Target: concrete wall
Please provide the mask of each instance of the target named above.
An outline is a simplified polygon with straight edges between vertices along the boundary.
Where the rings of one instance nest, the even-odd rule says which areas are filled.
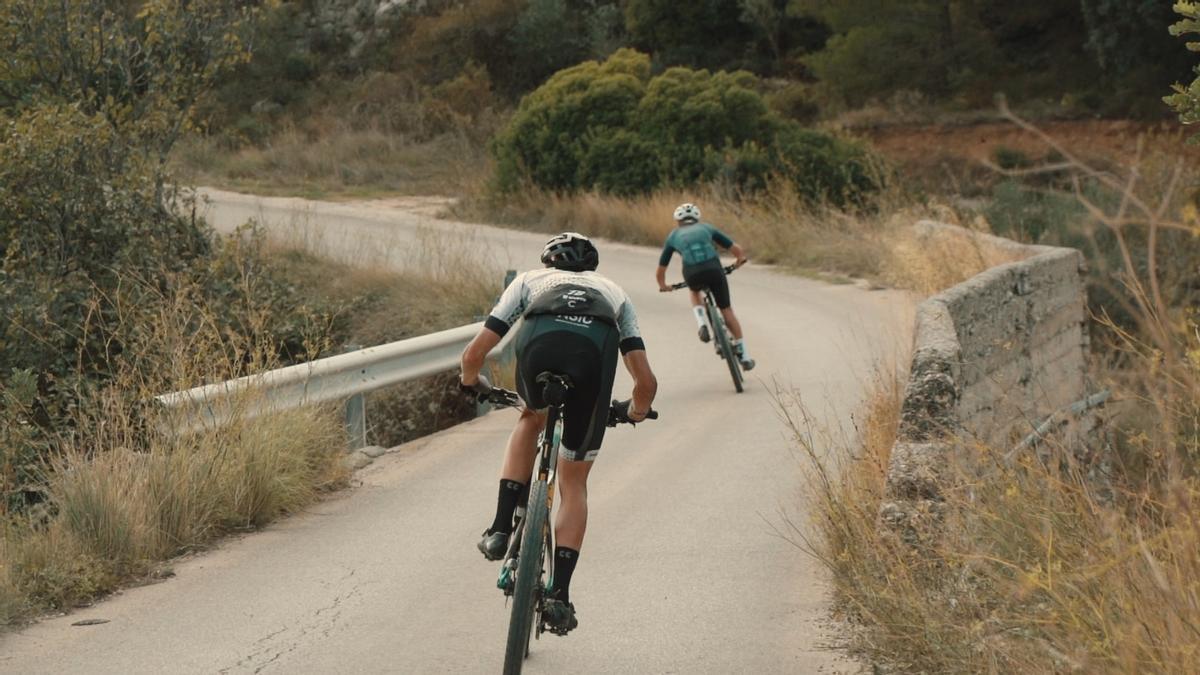
[[[925,221],[917,225],[923,237],[969,237],[980,247],[997,247],[1021,259],[994,267],[924,301],[917,309],[914,353],[902,410],[901,425],[889,468],[888,491],[892,502],[883,505],[884,520],[907,520],[931,506],[915,502],[938,499],[942,470],[952,448],[983,444],[999,449],[1009,449],[1047,416],[1086,396],[1085,381],[1087,343],[1083,257],[1074,249],[1025,245],[947,225]]]

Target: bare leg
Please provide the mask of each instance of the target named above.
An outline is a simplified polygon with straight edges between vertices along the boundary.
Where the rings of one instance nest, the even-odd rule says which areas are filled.
[[[743,336],[740,324],[731,306],[721,310],[722,315],[730,331],[734,338],[740,340]]]
[[[522,408],[520,417],[509,438],[505,453],[501,476],[502,479],[515,481],[525,484],[529,482],[531,477],[536,455],[536,444],[538,435],[544,426],[546,419],[545,413]]]
[[[701,296],[699,291],[691,290],[690,293],[691,303],[693,307],[698,307],[702,305],[702,301]]]
[[[572,461],[559,458],[557,470],[559,489],[561,499],[555,525],[556,545],[579,551],[586,531],[587,514],[587,478],[593,463],[589,461]]]

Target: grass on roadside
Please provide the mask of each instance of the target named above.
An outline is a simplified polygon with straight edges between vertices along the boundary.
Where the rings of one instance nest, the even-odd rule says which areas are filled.
[[[921,237],[911,226],[922,217],[958,223],[958,216],[948,208],[917,204],[896,193],[884,195],[873,209],[850,213],[807,203],[785,181],[778,181],[765,191],[751,195],[732,195],[714,185],[690,190],[663,190],[646,196],[624,197],[593,192],[568,194],[533,190],[504,197],[484,196],[463,200],[449,210],[452,216],[547,232],[571,230],[627,243],[660,246],[674,225],[671,215],[677,204],[690,201],[699,205],[705,221],[715,224],[747,249],[752,261],[779,265],[830,276],[847,276],[926,293],[954,284],[1008,258],[1001,252],[959,237]]]
[[[839,611],[857,627],[853,646],[887,672],[1008,673],[1012,672],[1189,673],[1200,671],[1200,602],[1196,581],[1200,576],[1200,481],[1160,469],[1152,478],[1121,482],[1122,471],[1113,473],[1115,492],[1098,486],[1095,465],[1079,462],[1068,448],[1052,448],[1049,463],[1030,453],[1009,464],[993,448],[961,447],[959,458],[948,470],[947,484],[954,485],[941,506],[944,521],[929,544],[916,549],[880,525],[879,511],[903,393],[903,381],[891,375],[879,378],[865,406],[857,443],[845,443],[814,428],[800,401],[785,397],[782,407],[812,472],[807,492],[814,501],[812,523],[792,523],[794,540],[831,569]],[[819,455],[816,449],[833,444],[834,457]],[[1165,448],[1142,435],[1135,442]]]
[[[235,281],[246,286],[242,336],[221,330],[202,294],[186,284],[164,292],[144,334],[145,343],[126,346],[139,360],[83,400],[74,428],[44,465],[45,502],[0,524],[0,625],[13,625],[47,610],[69,610],[152,573],[164,559],[204,547],[224,533],[259,527],[306,505],[344,482],[345,434],[339,412],[323,407],[299,409],[248,420],[237,416],[226,427],[176,435],[164,430],[180,426],[172,417],[143,404],[155,395],[281,365],[261,335],[270,303],[264,301],[283,284],[307,299],[311,315],[290,317],[317,332],[301,351],[308,356],[324,356],[350,341],[369,346],[468,323],[487,310],[500,291],[501,275],[486,262],[465,258],[468,254],[435,232],[427,232],[406,250],[421,261],[400,274],[380,266],[331,261],[286,241],[266,241],[263,257],[238,266],[246,274]],[[443,376],[370,395],[371,440],[389,446],[443,428],[474,414]],[[275,285],[254,281],[259,265],[271,269]],[[250,399],[237,401],[234,410],[245,409]]]
[[[330,131],[315,135],[294,129],[282,131],[262,144],[231,148],[214,138],[192,138],[181,144],[174,160],[180,176],[190,184],[210,185],[248,193],[328,199],[360,199],[389,195],[456,194],[475,188],[491,165],[483,146],[462,133],[446,133],[425,141],[415,141],[403,135],[372,128],[359,129],[337,124]]]
[[[153,368],[129,362],[112,379],[81,398],[70,433],[60,434],[54,451],[42,459],[44,501],[34,508],[9,514],[4,525],[0,559],[0,624],[13,624],[45,610],[68,610],[146,575],[159,561],[203,546],[223,533],[262,525],[310,503],[320,492],[340,485],[345,477],[341,462],[345,443],[341,420],[327,409],[312,407],[247,420],[236,416],[227,427],[184,433],[174,414],[146,404],[159,394],[195,384],[202,380],[273,367],[272,349],[254,336],[226,335],[196,292],[186,285],[163,297],[154,324],[145,328],[145,343],[127,346],[145,356],[151,343],[158,349]],[[247,325],[261,325],[250,310]]]

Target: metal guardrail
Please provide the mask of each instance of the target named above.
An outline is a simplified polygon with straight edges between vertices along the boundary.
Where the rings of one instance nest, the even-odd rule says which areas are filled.
[[[463,350],[483,324],[477,323],[438,332],[223,382],[158,396],[156,400],[166,408],[178,412],[183,432],[223,426],[235,415],[248,420],[273,411],[338,400],[346,400],[346,416],[351,450],[366,446],[365,393],[456,368]]]
[[[155,400],[166,409],[175,413],[175,431],[185,433],[225,426],[233,418],[252,419],[261,415],[307,405],[343,400],[350,450],[366,447],[367,423],[365,393],[454,369],[459,366],[461,353],[484,324],[476,323],[240,378],[158,396]],[[504,355],[512,342],[507,335],[494,353]],[[507,270],[502,292],[516,276],[516,270]]]

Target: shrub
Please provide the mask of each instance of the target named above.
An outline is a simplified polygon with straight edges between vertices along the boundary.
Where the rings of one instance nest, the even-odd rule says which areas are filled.
[[[992,159],[997,166],[1006,170],[1026,168],[1033,164],[1032,160],[1021,150],[1002,145],[993,148]]]
[[[879,175],[871,170],[871,156],[858,145],[803,127],[772,112],[763,98],[759,79],[746,71],[713,73],[676,66],[651,79],[649,57],[632,50],[620,50],[603,62],[590,61],[559,72],[524,99],[509,124],[496,138],[492,146],[497,159],[497,187],[507,193],[526,183],[554,191],[597,190],[623,195],[649,192],[663,185],[677,187],[710,181],[726,183],[738,189],[761,189],[775,173],[790,178],[805,197],[841,205],[854,203],[879,187]]]
[[[587,140],[628,126],[649,78],[650,66],[648,57],[628,50],[621,50],[602,63],[592,61],[558,72],[543,85],[522,100],[521,106],[507,127],[496,138],[493,146],[498,162],[497,175],[502,190],[512,190],[524,179],[551,189],[571,189],[578,186],[579,166],[586,151],[584,144]]]
[[[882,167],[874,157],[861,145],[812,130],[790,125],[779,136],[780,161],[788,168],[787,173],[801,196],[813,201],[821,201],[840,206],[861,203],[866,196],[878,190],[882,183]]]

